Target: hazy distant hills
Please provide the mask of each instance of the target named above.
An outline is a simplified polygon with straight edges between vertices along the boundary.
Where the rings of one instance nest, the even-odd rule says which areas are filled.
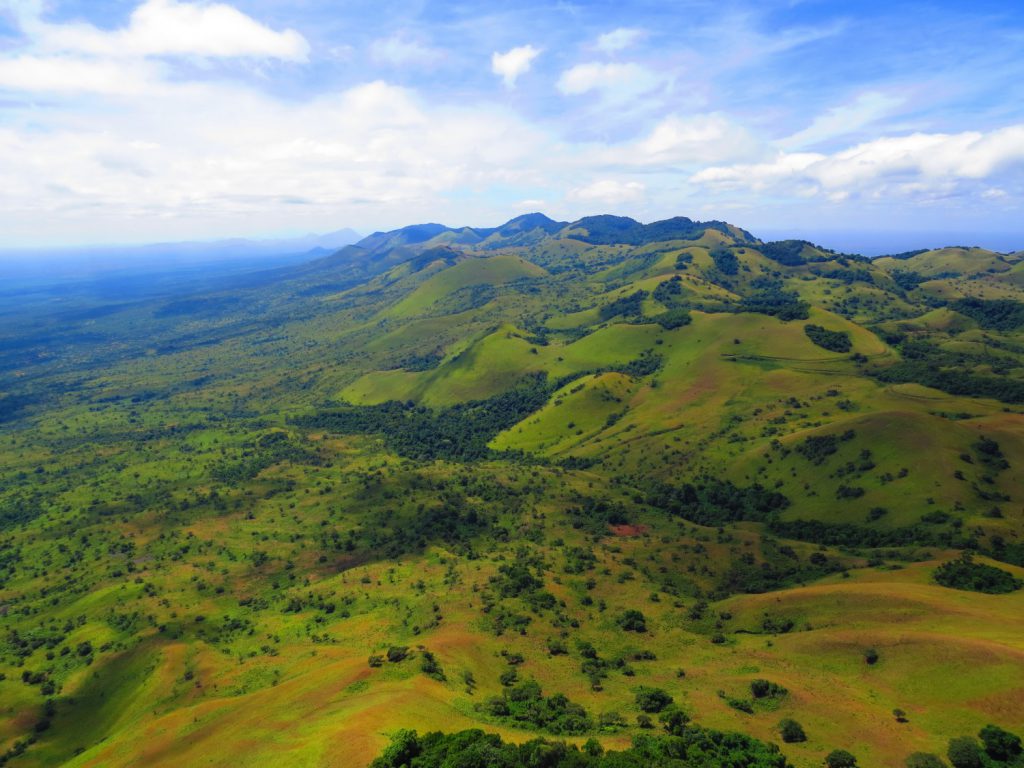
[[[43,280],[82,279],[112,273],[156,272],[231,264],[251,268],[267,267],[277,263],[293,263],[332,251],[359,240],[361,235],[351,229],[346,228],[324,234],[309,234],[293,238],[263,239],[237,238],[213,241],[189,241],[134,245],[89,246],[45,249],[0,249],[0,277]]]

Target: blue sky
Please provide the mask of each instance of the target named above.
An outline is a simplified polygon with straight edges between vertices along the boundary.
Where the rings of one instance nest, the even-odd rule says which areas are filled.
[[[1024,4],[1018,2],[609,2],[489,4],[463,2],[247,0],[219,3],[176,0],[0,0],[0,247],[277,235],[352,227],[363,232],[421,221],[491,225],[533,209],[561,219],[608,211],[650,220],[674,215],[726,219],[755,231],[826,236],[863,232],[896,239],[931,232],[1024,248]]]

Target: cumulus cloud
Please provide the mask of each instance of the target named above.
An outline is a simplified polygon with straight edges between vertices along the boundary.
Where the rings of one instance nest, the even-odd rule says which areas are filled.
[[[6,182],[0,188],[0,218],[8,240],[53,232],[53,222],[102,238],[113,222],[136,222],[153,232],[165,222],[194,229],[212,225],[244,231],[254,226],[295,226],[304,221],[336,222],[340,216],[355,221],[393,209],[421,210],[442,205],[444,195],[455,190],[501,185],[535,189],[546,181],[534,160],[557,150],[553,140],[497,105],[485,110],[431,105],[409,90],[379,80],[305,102],[285,104],[275,98],[234,84],[154,82],[132,99],[132,108],[84,113],[74,110],[49,114],[49,129],[42,133],[5,126],[0,132],[0,162]]]
[[[780,152],[771,162],[710,167],[694,174],[690,181],[723,190],[750,189],[755,191],[774,190],[808,195],[819,194],[833,200],[844,200],[857,193],[878,196],[889,194],[918,195],[949,194],[958,183],[984,180],[1024,165],[1024,123],[984,133],[972,131],[954,134],[916,133],[901,137],[886,137],[863,143],[832,154]]]
[[[640,182],[609,179],[601,179],[571,190],[567,196],[570,200],[585,203],[602,203],[610,206],[636,202],[642,200],[646,191],[646,186]]]
[[[565,95],[581,95],[597,90],[607,99],[613,101],[623,101],[653,91],[664,83],[663,77],[634,62],[620,63],[589,62],[576,65],[562,73],[557,83],[558,90]]]
[[[597,40],[596,47],[600,50],[607,53],[614,53],[629,47],[642,38],[644,34],[643,29],[620,27],[610,32],[600,35]]]
[[[493,73],[501,77],[506,88],[514,88],[519,77],[528,72],[532,66],[533,61],[542,51],[528,44],[519,47],[515,47],[503,53],[496,52],[492,53],[491,67]]]
[[[303,36],[294,30],[275,31],[229,5],[179,2],[175,0],[147,0],[133,11],[126,27],[108,32],[86,23],[54,25],[43,22],[31,14],[23,14],[23,24],[45,51],[85,54],[106,57],[188,55],[207,57],[246,57],[306,61],[310,47]]]

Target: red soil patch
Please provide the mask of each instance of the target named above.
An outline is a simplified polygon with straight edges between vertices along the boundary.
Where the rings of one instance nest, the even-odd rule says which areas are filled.
[[[649,531],[649,527],[645,525],[640,525],[621,524],[608,526],[615,536],[622,537],[630,537],[641,536]]]

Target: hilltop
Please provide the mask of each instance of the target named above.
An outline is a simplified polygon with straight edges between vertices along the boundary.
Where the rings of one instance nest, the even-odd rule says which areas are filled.
[[[628,759],[647,760],[686,741],[721,744],[727,731],[755,765],[819,766],[833,749],[849,750],[864,766],[899,765],[913,752],[944,754],[950,737],[972,736],[987,725],[1024,730],[1024,589],[1024,262],[1020,256],[961,246],[868,259],[799,240],[766,242],[733,224],[680,217],[646,224],[615,215],[560,222],[534,212],[492,228],[420,224],[374,235],[305,262],[223,279],[217,290],[129,301],[12,302],[0,315],[0,481],[0,747],[15,766],[225,764],[367,766],[397,734],[411,750],[428,748],[403,732],[485,730],[517,744],[541,737],[621,751],[655,731],[670,745],[640,740]],[[788,739],[785,720],[798,721],[806,739]]]

